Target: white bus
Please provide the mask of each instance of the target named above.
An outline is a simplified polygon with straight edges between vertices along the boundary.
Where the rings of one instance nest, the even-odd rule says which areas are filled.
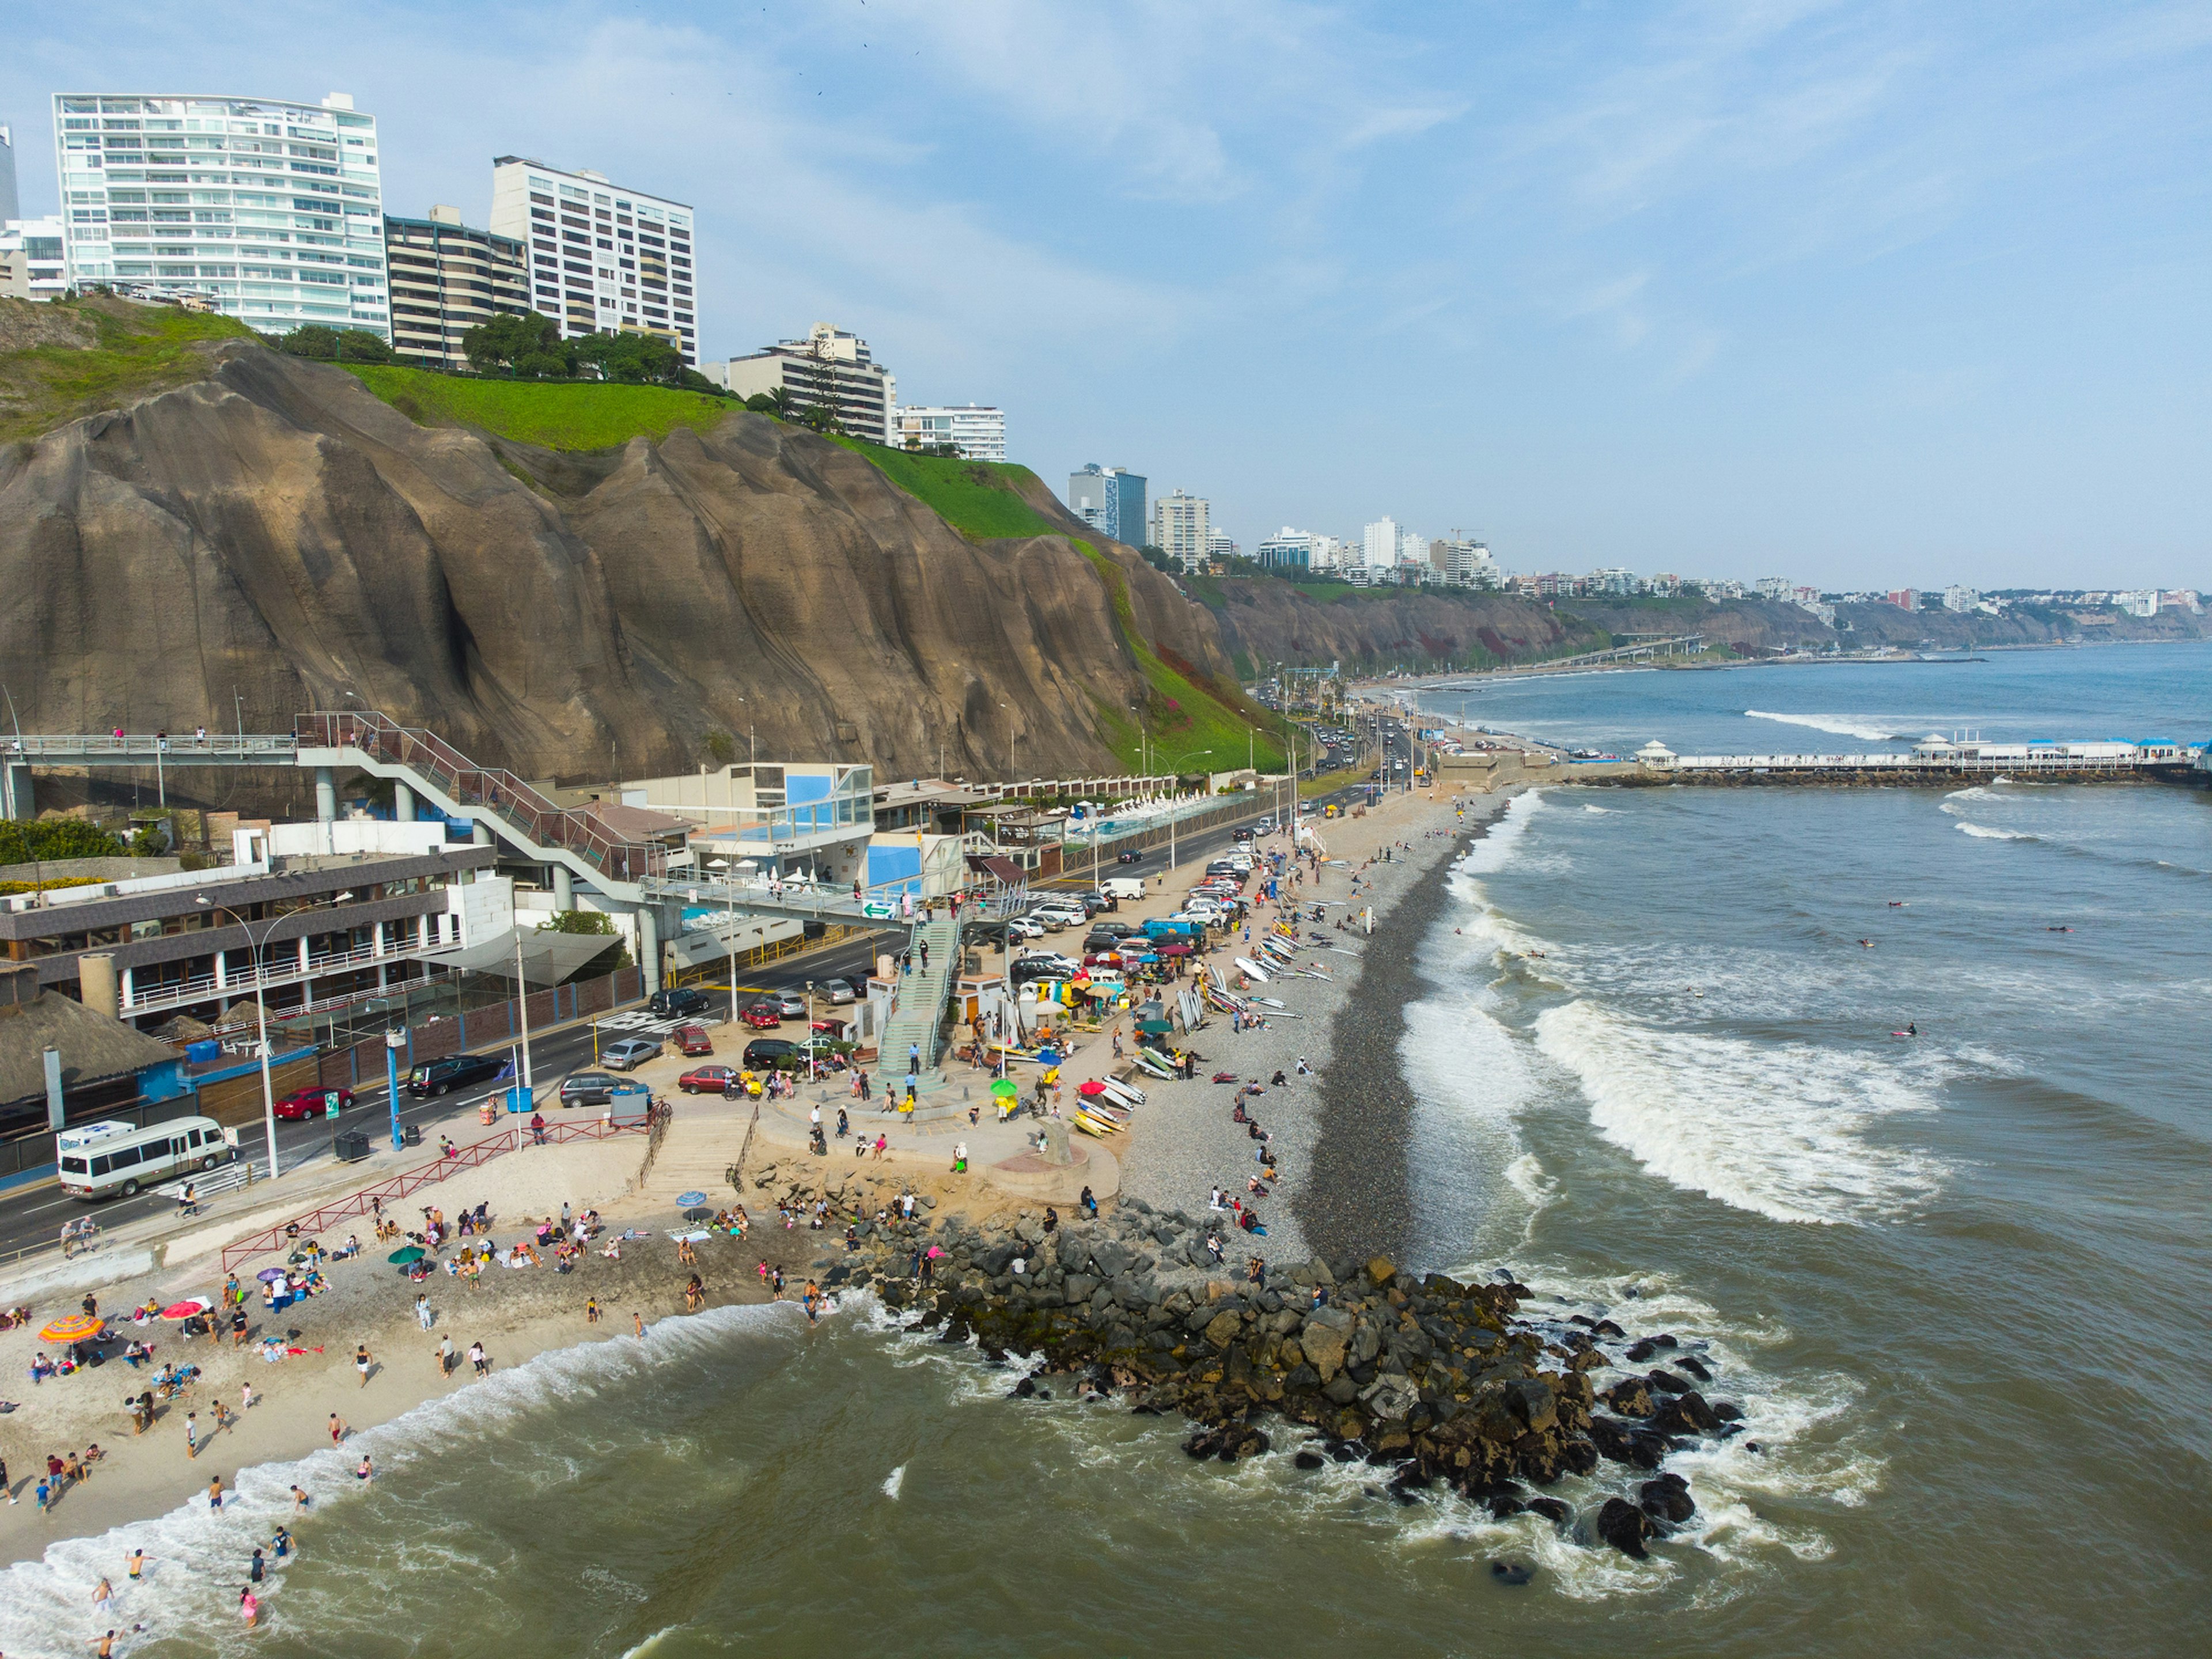
[[[62,1132],[58,1137],[58,1170],[62,1190],[74,1198],[92,1199],[111,1195],[132,1196],[143,1188],[194,1170],[209,1170],[238,1156],[219,1124],[204,1116],[179,1117],[143,1128],[125,1122],[102,1121]]]

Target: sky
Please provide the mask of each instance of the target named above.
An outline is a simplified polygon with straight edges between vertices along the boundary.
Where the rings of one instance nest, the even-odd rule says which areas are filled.
[[[1199,0],[842,0],[707,5],[130,3],[21,9],[0,59],[0,120],[15,126],[25,211],[54,206],[50,97],[58,91],[223,93],[312,100],[343,89],[380,120],[387,211],[414,216],[442,201],[484,222],[494,155],[529,155],[696,204],[703,356],[740,354],[827,320],[865,336],[904,401],[1003,405],[1012,453],[1055,487],[1091,460],[1203,495],[1243,548],[1284,525],[1346,537],[1384,514],[1426,535],[1478,534],[1507,568],[1789,577],[1826,587],[2212,585],[2212,4],[2154,3],[1492,0],[1362,6]]]

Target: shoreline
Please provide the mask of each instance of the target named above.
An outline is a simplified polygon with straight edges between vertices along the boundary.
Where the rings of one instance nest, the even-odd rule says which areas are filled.
[[[1376,1249],[1396,1261],[1407,1261],[1415,1224],[1410,1166],[1414,1101],[1399,1056],[1406,1026],[1405,1008],[1427,985],[1417,960],[1419,947],[1437,919],[1434,908],[1408,904],[1446,863],[1486,836],[1518,789],[1474,798],[1465,830],[1407,854],[1406,876],[1376,902],[1376,924],[1336,1024],[1346,1027],[1340,1036],[1332,1029],[1332,1052],[1323,1073],[1328,1088],[1313,1163],[1313,1187],[1301,1206],[1318,1253],[1328,1259],[1363,1249]]]

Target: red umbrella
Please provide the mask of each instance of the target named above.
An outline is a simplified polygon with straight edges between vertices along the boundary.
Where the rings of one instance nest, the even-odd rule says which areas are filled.
[[[1077,1092],[1080,1097],[1094,1097],[1103,1095],[1106,1092],[1104,1084],[1101,1081],[1094,1079],[1084,1083],[1079,1086]]]
[[[204,1298],[187,1298],[161,1310],[160,1317],[169,1320],[184,1320],[205,1312],[212,1304]]]

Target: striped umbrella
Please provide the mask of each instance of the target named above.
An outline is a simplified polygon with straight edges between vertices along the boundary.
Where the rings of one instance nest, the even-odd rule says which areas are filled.
[[[62,1317],[46,1326],[40,1333],[40,1341],[58,1344],[76,1342],[96,1336],[105,1328],[105,1321],[96,1316],[81,1315]]]

